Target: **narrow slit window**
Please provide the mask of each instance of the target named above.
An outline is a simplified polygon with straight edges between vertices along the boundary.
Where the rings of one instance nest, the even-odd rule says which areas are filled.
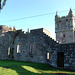
[[[10,46],[8,49],[8,55],[10,55]]]
[[[47,58],[49,61],[49,51],[47,54]]]
[[[20,46],[22,45],[18,44],[17,47],[17,53],[21,53]]]
[[[30,45],[30,53],[34,52],[33,51],[33,49],[34,47],[32,42]]]

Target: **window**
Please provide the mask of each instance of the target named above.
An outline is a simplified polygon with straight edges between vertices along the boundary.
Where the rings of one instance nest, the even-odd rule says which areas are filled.
[[[33,43],[30,43],[30,53],[34,52],[33,51],[34,46]]]
[[[49,51],[47,54],[47,58],[49,61]]]
[[[65,20],[68,21],[68,19]]]
[[[61,20],[58,21],[61,22]]]
[[[21,52],[20,47],[22,45],[18,44],[17,47],[17,53],[20,53]]]
[[[10,46],[8,49],[8,55],[10,55]]]
[[[63,34],[63,37],[65,37],[65,34]]]

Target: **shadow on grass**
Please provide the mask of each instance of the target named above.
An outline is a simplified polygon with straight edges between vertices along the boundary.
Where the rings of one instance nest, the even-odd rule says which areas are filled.
[[[58,74],[53,73],[53,72],[58,70],[52,67],[49,65],[48,64],[41,64],[41,63],[30,63],[30,62],[22,62],[22,61],[0,61],[0,67],[6,68],[5,69],[11,69],[16,71],[18,75],[68,75],[68,74],[60,74],[59,72]],[[46,71],[50,71],[50,73],[49,72],[46,73]],[[45,71],[45,72],[44,71]]]

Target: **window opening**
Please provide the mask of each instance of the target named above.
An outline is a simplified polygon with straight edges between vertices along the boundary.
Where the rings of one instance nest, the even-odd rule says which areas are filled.
[[[63,34],[63,37],[65,37],[65,34]]]
[[[10,46],[8,49],[8,55],[10,55]]]
[[[31,43],[30,46],[30,53],[34,52],[33,51],[33,43]]]
[[[18,44],[17,47],[17,53],[20,53],[21,52],[20,47],[22,45]]]
[[[58,21],[61,22],[61,20]]]
[[[68,21],[68,19],[65,20]]]
[[[47,58],[49,61],[49,51],[47,54]]]

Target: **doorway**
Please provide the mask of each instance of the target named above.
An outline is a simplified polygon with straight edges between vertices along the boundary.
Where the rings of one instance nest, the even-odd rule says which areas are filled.
[[[57,52],[57,67],[64,67],[64,52]]]

